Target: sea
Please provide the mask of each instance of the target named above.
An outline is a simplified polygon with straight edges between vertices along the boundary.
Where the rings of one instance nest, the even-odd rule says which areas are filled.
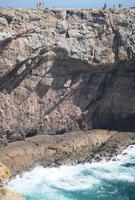
[[[9,182],[8,187],[12,190],[19,193],[28,200],[135,200],[135,145],[131,145],[119,155],[115,157],[108,161],[104,158],[99,162],[95,162],[75,165],[73,166],[65,165],[58,167],[49,167],[45,168],[42,166],[38,166],[33,169],[29,172],[25,172],[24,174],[16,176],[17,177]]]

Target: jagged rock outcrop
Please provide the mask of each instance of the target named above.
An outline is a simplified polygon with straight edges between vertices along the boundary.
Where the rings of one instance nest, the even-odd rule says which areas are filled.
[[[20,195],[16,193],[11,191],[3,186],[5,186],[5,184],[9,178],[10,176],[10,172],[8,168],[4,165],[1,163],[0,164],[0,200],[26,200],[20,196]]]
[[[4,185],[9,178],[10,176],[10,172],[8,168],[1,163],[0,164],[0,187],[4,186]]]
[[[0,8],[0,132],[1,136],[0,141],[0,145],[5,145],[9,142],[22,139],[39,134],[62,134],[66,132],[91,129],[93,128],[124,129],[135,129],[135,9],[105,10],[90,9],[86,10],[76,9],[20,9]]]

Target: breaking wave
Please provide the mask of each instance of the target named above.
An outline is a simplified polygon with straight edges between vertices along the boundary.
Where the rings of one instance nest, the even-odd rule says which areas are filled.
[[[99,162],[88,163],[71,166],[66,165],[58,167],[51,167],[45,168],[41,166],[35,167],[32,171],[24,173],[22,176],[18,176],[8,184],[8,187],[14,191],[19,193],[23,196],[28,200],[135,200],[135,145],[130,146],[119,155],[109,161],[103,160]]]

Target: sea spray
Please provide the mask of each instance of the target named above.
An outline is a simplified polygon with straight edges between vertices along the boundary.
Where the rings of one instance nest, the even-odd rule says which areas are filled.
[[[135,145],[130,146],[119,155],[107,162],[104,158],[101,162],[88,163],[71,166],[63,165],[65,166],[45,168],[41,166],[35,167],[32,171],[24,173],[22,176],[18,176],[13,180],[9,183],[8,187],[24,196],[28,200],[135,200]]]

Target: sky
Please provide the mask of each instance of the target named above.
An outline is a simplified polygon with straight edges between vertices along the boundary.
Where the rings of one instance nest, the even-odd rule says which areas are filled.
[[[59,8],[102,8],[105,2],[106,2],[108,7],[111,8],[114,6],[112,5],[118,6],[119,3],[122,3],[123,7],[125,7],[127,8],[135,6],[135,0],[44,0],[45,6],[45,7],[50,8],[54,8],[52,7]],[[41,0],[0,0],[0,7],[7,7],[24,8],[34,8],[36,7],[36,3]]]

